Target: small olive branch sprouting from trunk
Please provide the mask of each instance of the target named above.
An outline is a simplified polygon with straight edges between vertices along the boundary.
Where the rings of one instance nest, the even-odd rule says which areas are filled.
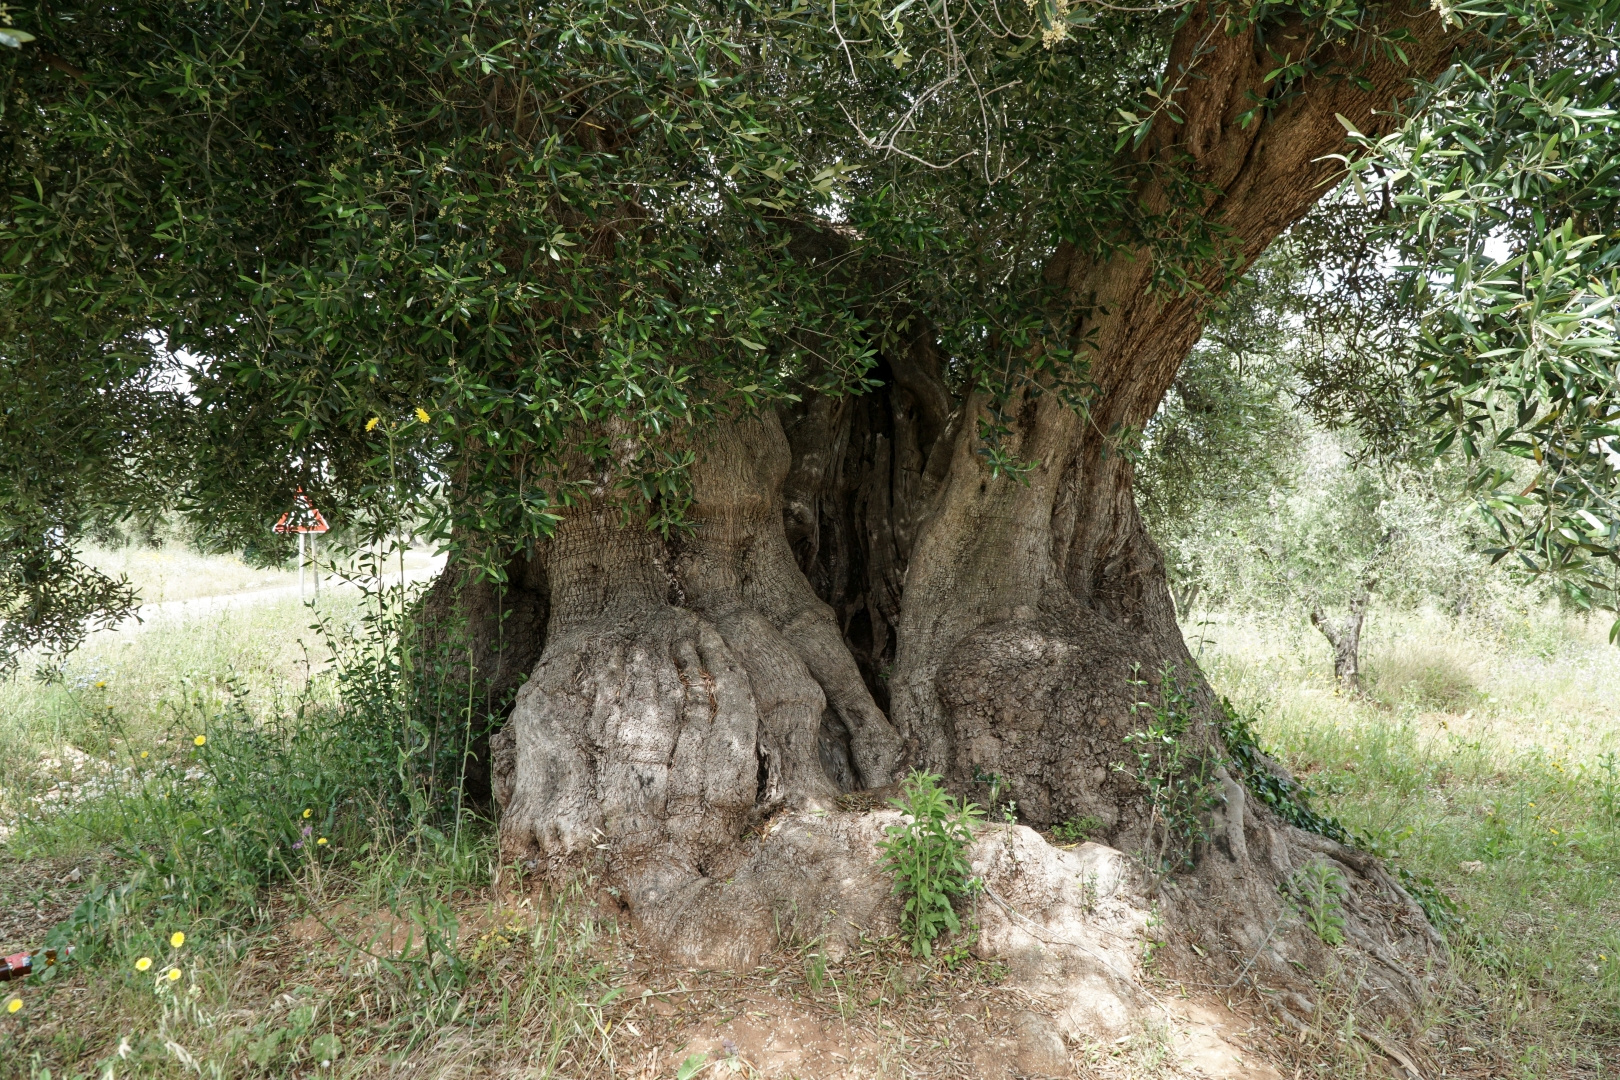
[[[904,897],[900,930],[917,955],[932,956],[933,942],[943,933],[960,931],[961,925],[953,906],[954,897],[971,893],[977,887],[965,852],[972,839],[971,824],[984,813],[972,802],[960,804],[940,786],[940,776],[925,772],[914,772],[903,781],[901,796],[890,803],[906,815],[906,820],[885,830],[888,838],[877,845],[886,856],[883,868],[893,874],[895,894]]]
[[[1196,701],[1179,680],[1173,667],[1167,665],[1160,674],[1157,703],[1147,700],[1147,681],[1136,678],[1132,683],[1144,692],[1131,708],[1133,713],[1146,712],[1149,720],[1145,728],[1126,736],[1125,741],[1132,751],[1135,763],[1116,763],[1116,770],[1128,772],[1148,794],[1149,818],[1143,853],[1145,863],[1160,881],[1174,871],[1192,868],[1199,845],[1210,838],[1210,816],[1220,800],[1220,785],[1215,774],[1220,763],[1218,755],[1191,745]]]

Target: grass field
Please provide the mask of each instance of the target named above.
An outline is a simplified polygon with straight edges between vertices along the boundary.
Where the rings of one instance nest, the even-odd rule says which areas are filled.
[[[1579,1064],[1614,1076],[1620,1060],[1620,650],[1606,643],[1607,624],[1545,613],[1504,625],[1463,627],[1433,614],[1373,615],[1364,647],[1367,693],[1355,699],[1334,692],[1328,644],[1308,624],[1270,625],[1213,616],[1186,627],[1217,689],[1260,720],[1260,732],[1346,825],[1368,837],[1411,873],[1432,879],[1457,905],[1460,920],[1450,933],[1462,976],[1478,996],[1484,1031],[1518,1075],[1560,1075]]]
[[[286,709],[324,658],[318,637],[308,629],[312,614],[293,597],[262,604],[226,609],[193,618],[155,617],[142,626],[96,635],[67,661],[60,678],[43,684],[26,669],[18,677],[0,683],[0,820],[14,825],[25,804],[56,784],[72,784],[76,774],[86,772],[85,754],[99,766],[113,759],[122,762],[130,750],[162,753],[176,748],[190,721],[219,712],[238,697],[261,717]],[[35,834],[38,843],[71,843],[69,836],[44,827]]]
[[[865,1038],[876,1075],[918,1075],[895,1009],[958,1012],[996,990],[961,972],[918,984],[904,959],[877,946],[836,981],[811,965],[713,985],[652,968],[616,928],[566,906],[492,904],[489,823],[443,812],[451,793],[432,789],[436,731],[415,726],[394,682],[367,676],[368,602],[336,593],[323,601],[326,631],[311,629],[319,614],[285,597],[98,635],[47,685],[23,675],[0,686],[0,949],[35,947],[63,922],[88,946],[67,978],[22,983],[17,1013],[0,1013],[0,1078],[359,1075],[411,1069],[445,1076],[485,1070],[529,1076],[676,1075],[674,1058],[648,1072],[620,1069],[658,1036],[678,1042],[695,1018],[747,1017],[750,1007],[801,1011],[830,1049]],[[1450,934],[1460,986],[1436,1008],[1463,1019],[1483,1077],[1613,1077],[1620,1033],[1620,651],[1604,643],[1604,627],[1546,612],[1514,623],[1462,625],[1434,614],[1373,614],[1366,643],[1367,693],[1358,697],[1334,693],[1326,644],[1309,626],[1209,615],[1185,627],[1211,678],[1344,823],[1456,904]],[[1108,1049],[1094,1064],[1097,1076],[1154,1076],[1127,1045]],[[1316,1076],[1365,1076],[1364,1064],[1323,1047]],[[201,578],[241,584],[233,568],[189,567]]]

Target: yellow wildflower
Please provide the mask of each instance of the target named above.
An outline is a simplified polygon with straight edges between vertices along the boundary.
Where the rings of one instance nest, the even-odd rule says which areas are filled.
[[[105,680],[100,680],[95,683],[95,688],[100,689],[105,688],[107,684]]]
[[[145,759],[149,757],[149,752],[144,750],[139,754],[140,758]]]
[[[306,808],[302,814],[303,818],[307,819],[312,816],[312,809]]]
[[[20,997],[13,997],[7,1002],[6,1009],[9,1014],[14,1014],[22,1009],[23,1003]]]
[[[151,968],[153,961],[150,957],[144,956],[135,961],[135,966],[136,970],[143,973]]]
[[[326,837],[319,837],[316,842],[318,846],[323,846],[327,845],[328,841]]]
[[[419,406],[415,410],[415,415],[419,422],[426,424],[430,421],[430,416],[425,409]]]
[[[179,980],[182,975],[181,969],[177,967],[171,967],[166,974],[169,981],[174,982]]]
[[[194,745],[200,747],[206,744],[207,736],[199,734],[193,738]]]
[[[368,420],[365,426],[365,431],[369,433],[375,430],[380,421],[380,418],[374,416]]]
[[[171,935],[170,942],[171,947],[177,949],[183,947],[187,936],[182,932],[177,931]]]

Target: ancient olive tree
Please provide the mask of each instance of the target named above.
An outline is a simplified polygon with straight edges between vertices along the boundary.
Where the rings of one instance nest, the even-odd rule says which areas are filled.
[[[455,558],[425,606],[429,622],[458,613],[472,622],[472,668],[496,699],[523,683],[491,754],[504,854],[544,874],[598,866],[639,916],[672,935],[733,925],[755,824],[925,767],[964,787],[991,776],[1032,826],[1094,816],[1122,846],[1158,827],[1132,771],[1129,737],[1164,671],[1189,710],[1180,734],[1199,760],[1219,760],[1217,714],[1178,631],[1159,553],[1143,529],[1131,492],[1136,443],[1227,285],[1344,176],[1348,163],[1402,148],[1460,49],[1501,66],[1561,62],[1534,8],[1494,22],[1422,3],[1088,5],[1057,0],[952,4],[447,0],[351,3],[35,4],[9,14],[33,39],[6,53],[3,344],[4,557],[26,584],[3,595],[19,644],[71,643],[61,621],[30,623],[30,601],[74,580],[73,541],[98,517],[181,509],[212,543],[264,545],[263,524],[300,484],[346,521],[426,520]],[[1241,795],[1228,793],[1228,856],[1246,866]],[[89,588],[84,615],[119,598]]]

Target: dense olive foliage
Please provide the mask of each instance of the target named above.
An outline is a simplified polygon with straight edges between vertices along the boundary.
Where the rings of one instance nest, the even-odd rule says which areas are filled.
[[[685,430],[720,412],[863,386],[875,342],[928,318],[951,350],[957,377],[1009,384],[1029,365],[1051,373],[1070,352],[1039,353],[1038,267],[1058,237],[1104,246],[1133,231],[1114,149],[1113,92],[1143,92],[1161,60],[1166,14],[1072,14],[1093,40],[1087,49],[1052,49],[1051,11],[1012,5],[991,26],[987,12],[757,4],[497,3],[43,4],[13,14],[34,39],[6,57],[3,337],[6,553],[21,562],[45,535],[62,561],[87,521],[180,508],[219,546],[265,546],[264,528],[300,483],[344,521],[432,518],[434,531],[496,546],[542,535],[572,488],[601,481],[653,504],[655,527],[680,520]],[[61,458],[35,456],[43,432]],[[29,574],[36,591],[62,576]]]

